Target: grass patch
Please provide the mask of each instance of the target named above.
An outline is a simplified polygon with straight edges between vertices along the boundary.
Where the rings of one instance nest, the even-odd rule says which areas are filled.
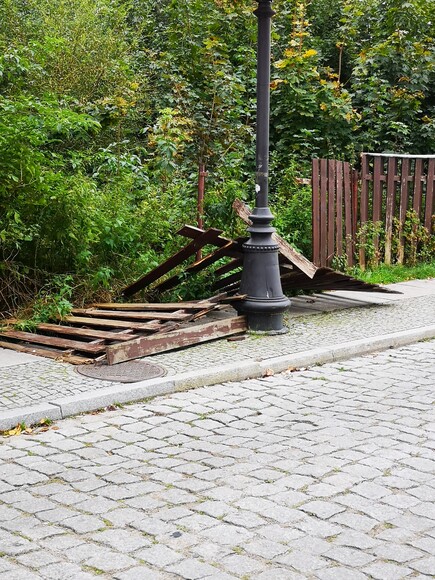
[[[358,268],[352,270],[351,274],[360,279],[369,283],[380,284],[388,284],[401,282],[416,279],[422,279],[435,278],[435,261],[414,266],[395,265],[389,266],[381,263],[376,269],[363,271]]]

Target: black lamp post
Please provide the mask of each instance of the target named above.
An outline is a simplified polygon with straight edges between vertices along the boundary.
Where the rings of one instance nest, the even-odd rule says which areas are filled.
[[[271,7],[271,0],[257,0],[258,6],[254,13],[258,19],[257,72],[257,111],[256,134],[256,199],[255,208],[250,218],[253,225],[247,229],[252,237],[244,244],[244,260],[240,292],[247,295],[247,299],[240,304],[239,310],[247,315],[249,328],[255,331],[285,331],[283,320],[283,313],[290,304],[289,299],[282,293],[278,256],[278,246],[272,238],[274,228],[270,225],[273,218],[268,206],[269,125],[270,91],[271,18],[275,14]]]

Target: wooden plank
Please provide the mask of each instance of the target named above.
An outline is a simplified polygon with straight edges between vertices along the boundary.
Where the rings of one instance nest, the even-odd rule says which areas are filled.
[[[133,340],[133,341],[117,345],[111,345],[106,348],[108,364],[111,365],[130,360],[154,354],[197,344],[246,331],[247,329],[247,321],[245,316],[240,316],[177,330],[170,333],[154,335]]]
[[[360,212],[360,227],[363,228],[368,220],[368,192],[370,176],[369,171],[369,163],[367,154],[362,154],[361,162],[362,166],[361,173],[362,173],[361,180],[362,180],[361,187]],[[361,269],[365,271],[366,265],[366,256],[364,247],[366,240],[366,235],[360,235],[359,244],[360,245],[359,252],[359,261]]]
[[[344,200],[345,222],[346,257],[348,266],[354,266],[353,245],[354,234],[352,224],[352,199],[351,176],[351,168],[349,162],[344,162],[342,166],[343,180],[343,194]]]
[[[336,254],[337,256],[341,257],[343,253],[343,173],[344,163],[341,161],[337,161],[336,168],[336,222],[335,226],[336,236],[335,242]]]
[[[329,159],[328,162],[328,186],[327,190],[328,200],[327,235],[327,265],[331,266],[335,253],[335,227],[336,223],[335,218],[335,199],[336,193],[335,188],[336,184],[336,180],[335,176],[336,172],[336,160]]]
[[[425,212],[425,219],[424,224],[430,234],[432,231],[432,225],[433,216],[435,211],[434,204],[434,190],[435,168],[435,159],[433,158],[428,161],[427,184],[426,189]]]
[[[379,157],[375,157],[374,161],[373,178],[373,197],[372,218],[374,224],[381,222],[382,216],[383,182],[382,178],[383,176],[383,158]],[[373,241],[374,249],[373,264],[376,268],[379,263],[379,235],[374,235]]]
[[[95,353],[104,352],[105,348],[104,341],[101,340],[93,342],[83,342],[74,340],[48,336],[35,333],[19,331],[7,331],[1,334],[4,337],[24,341],[30,343],[39,344],[56,347],[81,351],[82,352]]]
[[[197,227],[185,224],[181,229],[176,232],[179,235],[195,240],[199,238],[203,233],[204,235],[204,230]],[[227,238],[220,235],[215,238],[212,244],[218,247],[222,247],[226,245],[233,240]]]
[[[127,287],[122,292],[122,296],[130,296],[145,288],[160,278],[191,256],[197,253],[197,251],[206,245],[215,242],[216,240],[222,232],[219,230],[211,228],[199,236],[190,243],[157,267],[135,282]]]
[[[0,347],[3,348],[20,352],[57,360],[61,360],[64,362],[68,362],[72,364],[87,364],[93,362],[93,359],[70,354],[70,351],[64,351],[52,349],[46,349],[39,347],[27,346],[20,344],[4,341],[0,341]]]
[[[101,330],[79,328],[68,326],[44,323],[42,323],[37,325],[37,330],[59,334],[89,338],[120,341],[127,341],[137,337],[137,335],[133,335],[128,331],[118,332],[113,332]]]
[[[421,207],[422,201],[422,185],[423,165],[423,161],[421,158],[417,158],[415,162],[415,173],[414,186],[413,205],[413,209],[416,214],[420,218]]]
[[[293,248],[282,238],[275,232],[272,235],[273,240],[278,244],[280,253],[286,257],[290,262],[296,266],[308,276],[312,278],[317,270],[316,266]],[[251,224],[249,217],[251,214],[250,208],[240,200],[236,199],[233,203],[233,207],[239,217],[248,224]]]
[[[242,276],[242,271],[239,271],[232,274],[223,278],[218,279],[213,285],[213,289],[216,290],[221,290],[227,287],[227,286],[240,281]]]
[[[324,267],[327,263],[328,251],[327,222],[327,205],[328,201],[327,194],[328,179],[327,166],[327,159],[321,159],[320,162],[320,230],[320,266]]]
[[[218,277],[234,270],[235,269],[243,266],[243,260],[241,259],[235,259],[228,263],[215,270],[215,275]]]
[[[238,247],[237,242],[229,241],[226,245],[221,247],[187,267],[182,274],[173,276],[153,288],[153,291],[158,292],[163,292],[177,285],[188,277],[204,269],[217,261],[223,257],[239,257],[241,252],[235,252]]]
[[[409,158],[405,158],[401,160],[401,170],[400,193],[399,219],[398,236],[398,249],[397,260],[399,264],[403,264],[405,255],[405,239],[403,235],[403,229],[405,224],[406,216],[408,209],[408,202],[409,196],[408,187],[409,171],[410,165]]]
[[[313,262],[316,266],[320,266],[320,180],[320,166],[319,159],[313,157],[312,162],[312,177],[311,181],[312,193],[312,235],[313,257]]]
[[[113,320],[89,317],[67,316],[62,319],[66,322],[71,324],[84,325],[88,327],[116,328],[120,328],[144,331],[154,331],[160,329],[160,323],[157,321],[153,321],[146,323],[140,323],[121,320]]]
[[[179,320],[179,321],[187,319],[190,316],[184,312],[172,311],[174,312],[139,312],[108,310],[100,310],[92,308],[87,309],[72,309],[71,312],[73,315],[107,318],[118,320],[124,320],[129,319],[138,321],[143,320]]]
[[[93,308],[124,311],[155,311],[153,312],[162,311],[164,312],[169,311],[173,311],[182,309],[185,310],[200,310],[208,306],[211,307],[215,306],[215,302],[185,301],[186,302],[164,303],[96,303],[92,305]]]
[[[387,180],[386,205],[385,228],[385,253],[384,260],[385,264],[390,265],[392,260],[392,247],[393,225],[395,202],[395,196],[396,184],[395,180],[396,166],[396,158],[391,157],[388,159]]]

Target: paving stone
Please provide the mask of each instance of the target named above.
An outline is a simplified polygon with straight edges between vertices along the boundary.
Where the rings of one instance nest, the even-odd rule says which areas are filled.
[[[337,561],[345,566],[355,568],[359,568],[371,562],[376,558],[359,550],[347,547],[343,547],[337,546],[329,550],[326,554],[327,557]]]
[[[402,566],[401,566],[386,562],[376,562],[362,569],[361,571],[369,575],[369,577],[373,578],[377,580],[396,580],[399,578],[404,578],[408,576],[412,573],[412,569]]]
[[[216,573],[216,569],[210,565],[202,563],[197,560],[190,558],[191,559],[186,559],[174,565],[168,567],[167,570],[175,574],[184,579],[189,580],[196,580],[202,578],[210,577],[211,575]]]
[[[409,563],[409,566],[421,573],[426,574],[432,576],[434,575],[435,567],[435,555],[430,555],[432,556],[427,556],[415,561]]]
[[[105,527],[104,522],[100,519],[92,516],[84,515],[77,515],[72,517],[71,517],[62,522],[63,526],[72,530],[77,533],[82,534],[95,531]]]
[[[303,504],[299,509],[322,519],[327,519],[344,511],[345,511],[345,508],[339,505],[330,502],[320,501],[313,501]]]
[[[137,566],[128,570],[121,572],[115,573],[113,577],[117,580],[166,580],[167,576],[149,567],[141,565],[143,566]]]
[[[163,545],[155,545],[140,551],[135,555],[145,561],[155,566],[162,567],[166,567],[182,559],[182,554],[171,549]]]

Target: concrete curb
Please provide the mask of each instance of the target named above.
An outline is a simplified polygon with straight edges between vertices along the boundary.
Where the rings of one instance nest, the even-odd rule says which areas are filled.
[[[68,417],[79,413],[92,411],[117,403],[129,403],[157,396],[220,383],[262,377],[270,370],[276,373],[283,372],[290,368],[306,367],[348,359],[377,351],[405,346],[423,340],[435,338],[435,324],[424,327],[378,336],[361,339],[344,344],[334,345],[262,360],[232,363],[172,376],[101,389],[55,400],[39,405],[10,410],[0,413],[0,431],[9,429],[22,422],[31,425],[46,417],[54,420]]]

